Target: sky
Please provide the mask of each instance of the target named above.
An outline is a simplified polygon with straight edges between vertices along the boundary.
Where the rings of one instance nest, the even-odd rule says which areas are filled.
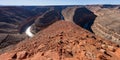
[[[116,4],[114,5],[120,4],[120,0],[0,0],[0,5],[85,5],[98,4],[114,4],[112,5]]]

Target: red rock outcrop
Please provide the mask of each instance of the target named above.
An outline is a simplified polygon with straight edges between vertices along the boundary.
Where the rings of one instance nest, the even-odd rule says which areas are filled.
[[[47,28],[37,33],[34,37],[27,40],[25,40],[16,45],[16,46],[13,50],[0,55],[0,59],[5,60],[13,59],[18,60],[120,60],[120,50],[119,46],[111,42],[94,35],[86,30],[78,26],[77,25],[70,22],[64,21],[59,21],[51,25]]]

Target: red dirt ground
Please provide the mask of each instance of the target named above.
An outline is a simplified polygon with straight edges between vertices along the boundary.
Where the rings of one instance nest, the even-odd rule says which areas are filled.
[[[0,55],[0,60],[15,60],[13,59],[20,60],[120,60],[120,50],[119,46],[107,40],[101,38],[97,36],[78,26],[77,25],[70,22],[64,21],[59,21],[51,25],[47,28],[41,31],[32,38],[28,39],[25,40],[17,44],[15,48],[10,51]]]

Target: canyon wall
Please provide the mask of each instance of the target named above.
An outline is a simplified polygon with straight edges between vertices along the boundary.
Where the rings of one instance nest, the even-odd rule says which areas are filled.
[[[106,39],[108,39],[118,44],[120,44],[120,9],[113,9],[104,8],[100,9],[94,13],[97,15],[97,18],[96,18],[92,27],[93,32],[97,35],[102,37]]]
[[[63,9],[62,14],[64,16],[64,20],[67,21],[72,22],[88,30],[92,32],[91,26],[93,23],[96,17],[96,16],[93,12],[88,9],[84,7],[68,7],[65,9]]]

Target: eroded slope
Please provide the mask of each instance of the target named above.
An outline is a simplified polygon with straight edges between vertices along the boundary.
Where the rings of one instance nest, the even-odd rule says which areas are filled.
[[[120,10],[118,9],[111,9],[103,8],[105,9],[101,9],[95,13],[97,14],[95,15],[98,15],[92,27],[92,29],[95,34],[107,39],[108,39],[119,44],[120,42],[120,16],[119,18],[120,14]]]
[[[55,60],[92,60],[119,60],[120,58],[120,50],[119,46],[115,44],[96,36],[93,34],[70,22],[62,21],[60,21],[53,24],[47,28],[42,31],[41,31],[37,34],[33,38],[25,40],[19,43],[11,52],[7,52],[1,55],[0,54],[0,59],[6,60],[11,59],[16,59],[35,60],[50,60],[48,59]]]

